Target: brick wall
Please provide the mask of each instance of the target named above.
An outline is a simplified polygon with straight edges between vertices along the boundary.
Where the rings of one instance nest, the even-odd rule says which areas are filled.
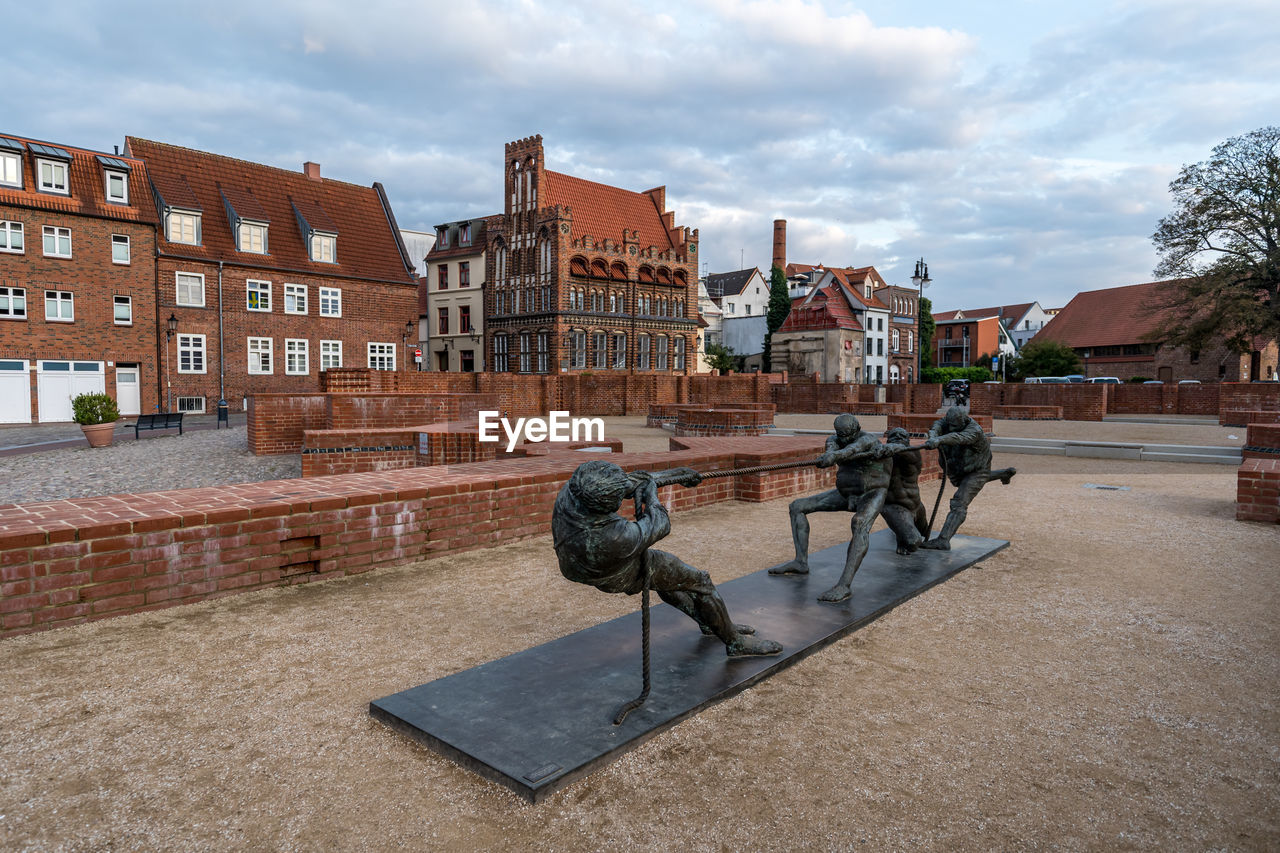
[[[1238,410],[1224,410],[1219,415],[1219,425],[1242,427],[1252,424],[1271,424],[1280,423],[1280,411]]]
[[[771,404],[764,408],[739,408],[691,406],[680,406],[676,414],[675,436],[732,436],[737,435],[758,436],[773,428],[774,408]]]
[[[1239,410],[1280,411],[1280,383],[1231,383],[1220,386],[1220,409],[1225,410]]]
[[[1176,386],[1177,414],[1193,415],[1217,416],[1219,413],[1221,385],[1215,384]]]
[[[1280,459],[1280,423],[1270,424],[1252,423],[1247,426],[1245,447],[1242,452],[1243,459],[1260,458]]]
[[[892,414],[887,417],[886,430],[902,427],[907,430],[912,436],[919,437],[926,436],[933,424],[938,420],[938,416],[933,414]],[[988,435],[994,435],[992,416],[988,414],[971,414],[970,416],[983,430]]]
[[[325,394],[261,394],[250,397],[247,421],[247,439],[249,451],[255,455],[268,455],[298,452],[302,446],[305,430],[320,430],[328,427],[328,402]]]
[[[1061,407],[1064,420],[1102,421],[1108,405],[1108,390],[1114,386],[1099,384],[1050,384],[1046,385],[1009,383],[997,385],[977,384],[971,385],[970,413],[991,415],[995,406],[1052,406]]]
[[[993,406],[993,417],[1002,419],[1019,420],[1062,420],[1062,408],[1055,406]]]
[[[1280,523],[1280,459],[1246,458],[1238,470],[1236,518],[1242,520]]]
[[[416,429],[341,429],[337,430],[305,430],[301,452],[302,478],[332,475],[397,470],[413,467],[418,464],[418,433]]]

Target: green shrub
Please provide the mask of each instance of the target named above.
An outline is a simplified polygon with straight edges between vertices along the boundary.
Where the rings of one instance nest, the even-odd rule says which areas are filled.
[[[972,383],[981,383],[994,378],[989,368],[975,366],[966,368],[946,367],[948,368],[926,367],[921,370],[921,382],[928,384],[942,384],[954,379],[967,379]]]
[[[1151,380],[1151,377],[1139,376],[1132,376],[1128,381],[1129,383],[1134,384],[1139,384]]]
[[[86,425],[113,423],[121,417],[115,400],[105,393],[83,393],[72,399],[73,419],[77,424]]]

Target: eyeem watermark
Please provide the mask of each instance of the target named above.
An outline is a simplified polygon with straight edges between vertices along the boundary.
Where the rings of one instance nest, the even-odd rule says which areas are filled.
[[[507,438],[507,452],[511,452],[521,437],[530,442],[550,441],[555,442],[568,442],[604,440],[604,423],[602,418],[572,418],[567,411],[551,411],[548,418],[534,417],[516,419],[514,425],[498,411],[482,410],[478,412],[479,442],[493,443],[502,440],[497,430],[500,426]]]

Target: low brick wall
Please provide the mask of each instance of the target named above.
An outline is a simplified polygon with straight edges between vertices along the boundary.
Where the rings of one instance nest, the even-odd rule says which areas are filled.
[[[860,402],[845,402],[833,404],[829,413],[836,414],[845,413],[857,415],[866,415],[870,416],[879,415],[904,414],[904,404],[893,402],[879,403],[858,401]]]
[[[708,403],[666,403],[662,404],[651,404],[648,408],[646,416],[646,427],[661,427],[665,425],[672,425],[676,423],[678,413],[683,410],[694,410],[703,411],[710,408],[718,407]],[[754,403],[750,402],[740,403],[721,403],[718,408],[766,411],[772,415],[776,407],[771,403]]]
[[[417,465],[417,430],[413,428],[388,429],[304,430],[301,454],[301,473],[304,478],[333,475],[409,469]]]
[[[1280,424],[1280,411],[1244,410],[1223,410],[1219,416],[1219,423],[1224,426],[1243,427],[1253,423],[1268,424]]]
[[[758,409],[683,407],[676,413],[675,436],[759,436],[773,428],[774,406]]]
[[[1063,420],[1062,408],[1055,406],[993,406],[993,418],[1016,420]]]
[[[1252,423],[1247,426],[1245,446],[1242,450],[1242,458],[1247,459],[1253,458],[1280,459],[1280,423],[1274,424],[1266,424]]]
[[[302,445],[302,436],[305,431],[329,428],[327,394],[254,394],[248,398],[247,423],[248,450],[255,455],[272,455],[298,452]]]
[[[886,430],[893,429],[899,427],[905,428],[913,437],[924,437],[935,422],[939,419],[938,415],[930,413],[911,413],[911,414],[888,415]],[[992,417],[988,414],[970,415],[975,420],[987,435],[994,435],[994,429]]]
[[[970,414],[992,415],[996,406],[1056,406],[1062,409],[1063,419],[1077,421],[1101,421],[1108,410],[1108,394],[1110,388],[1119,387],[1101,384],[1021,384],[1009,383],[1000,385],[971,384]]]
[[[1280,459],[1253,458],[1244,460],[1237,474],[1237,499],[1236,516],[1238,520],[1258,521],[1272,523],[1280,523]]]

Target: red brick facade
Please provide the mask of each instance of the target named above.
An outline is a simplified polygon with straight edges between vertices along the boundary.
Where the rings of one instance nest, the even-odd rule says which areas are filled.
[[[665,210],[665,188],[634,193],[546,170],[540,135],[506,144],[504,175],[505,215],[502,224],[490,230],[485,301],[487,366],[495,372],[536,374],[620,372],[687,375],[696,367],[698,231],[674,224],[674,213]]]
[[[0,142],[0,155],[20,167],[19,186],[0,184],[0,397],[0,423],[70,421],[69,396],[85,391],[104,391],[117,400],[126,415],[155,411],[158,385],[154,275],[155,218],[149,197],[145,165],[134,159],[4,137]],[[37,164],[42,161],[64,168],[63,192],[42,191]],[[118,203],[107,199],[107,174],[116,175],[125,197]]]

